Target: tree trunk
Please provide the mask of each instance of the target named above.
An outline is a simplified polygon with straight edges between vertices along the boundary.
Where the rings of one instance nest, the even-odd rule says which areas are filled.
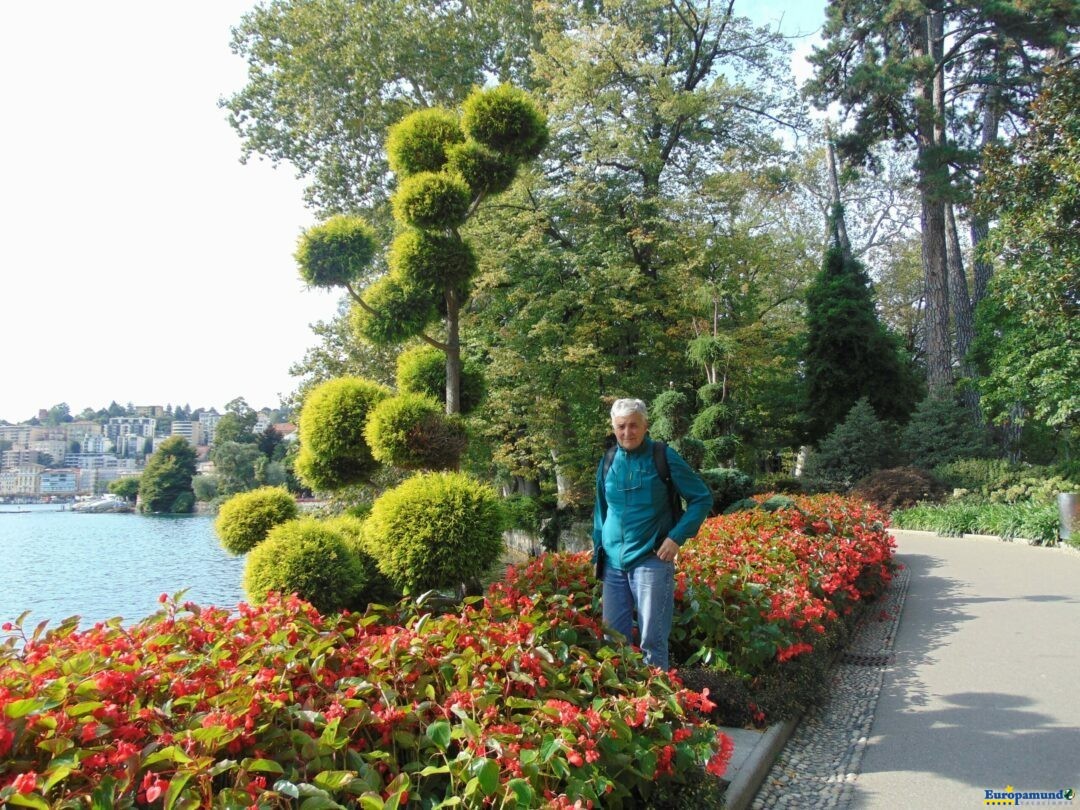
[[[947,256],[949,299],[952,306],[955,331],[956,356],[962,377],[974,381],[976,373],[967,361],[967,355],[974,339],[974,320],[956,224],[953,204],[946,205]],[[973,385],[965,385],[961,394],[963,401],[975,424],[982,425],[978,391]]]
[[[829,179],[831,211],[828,236],[831,237],[835,233],[838,244],[845,260],[852,259],[850,242],[847,235],[836,165],[836,157],[832,137],[831,126],[826,122],[826,147],[827,167]]]
[[[459,334],[460,306],[456,292],[448,286],[445,293],[445,299],[447,307],[446,374],[446,414],[460,414],[460,391],[461,363]]]
[[[1000,126],[1002,104],[1001,97],[1001,78],[1006,68],[1007,57],[1005,53],[1004,44],[999,36],[998,49],[994,59],[995,74],[988,83],[983,100],[983,116],[980,140],[980,153],[985,160],[986,148],[996,141]],[[986,217],[973,211],[970,228],[973,251],[974,288],[973,309],[986,297],[988,285],[993,270],[992,265],[981,256],[981,246],[989,233],[989,224]]]

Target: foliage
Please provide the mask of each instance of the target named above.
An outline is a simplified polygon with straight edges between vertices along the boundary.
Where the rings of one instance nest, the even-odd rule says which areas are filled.
[[[260,460],[265,462],[265,458],[256,443],[248,442],[241,443],[233,441],[219,442],[215,436],[215,442],[209,456],[213,463],[217,480],[217,495],[230,495],[252,489],[257,485],[257,465]]]
[[[1053,504],[1058,493],[1080,490],[1080,481],[1076,477],[1062,476],[1056,468],[1017,464],[995,459],[962,459],[935,468],[934,473],[958,491],[992,502],[1011,503],[1023,501],[1032,501],[1044,504]]]
[[[852,489],[851,494],[873,504],[889,514],[897,509],[910,507],[922,502],[941,501],[947,493],[947,488],[931,474],[917,467],[907,466],[872,472],[864,478],[859,480]]]
[[[447,151],[447,168],[464,179],[474,196],[499,194],[507,190],[515,178],[518,166],[515,160],[472,140],[468,140],[450,147]]]
[[[376,235],[371,226],[359,216],[338,215],[310,228],[300,237],[294,256],[303,280],[314,287],[329,288],[354,284],[366,275],[375,256],[376,248]]]
[[[1022,403],[1030,417],[1063,430],[1073,442],[1080,430],[1080,394],[1075,382],[1080,376],[1080,313],[1077,306],[1080,287],[1080,189],[1074,179],[1080,171],[1080,70],[1074,66],[1052,72],[1045,90],[1032,107],[1031,127],[1008,149],[997,149],[988,156],[982,193],[984,210],[998,221],[986,244],[986,255],[999,266],[991,282],[990,295],[978,313],[979,340],[974,350],[987,375],[980,385],[984,407],[998,422],[1012,416],[1015,403]]]
[[[382,400],[368,414],[364,430],[364,435],[374,459],[385,464],[408,470],[432,470],[451,469],[457,467],[466,444],[465,430],[459,416],[448,415],[436,400],[424,394],[403,393]]]
[[[140,480],[139,476],[126,476],[109,482],[108,491],[109,492],[130,501],[134,501],[137,497],[139,492]]]
[[[390,169],[402,178],[417,174],[438,172],[446,166],[449,148],[464,141],[464,134],[461,130],[457,116],[453,111],[436,107],[411,112],[389,128],[386,140],[386,154]]]
[[[471,190],[462,176],[446,172],[423,172],[403,178],[392,200],[395,219],[399,222],[412,227],[424,229],[447,229],[460,227],[465,221],[471,201]]]
[[[218,494],[218,480],[215,475],[199,474],[193,478],[192,487],[197,501],[202,503],[214,501]]]
[[[671,445],[693,469],[701,469],[705,458],[705,445],[700,441],[692,438],[686,437],[670,443]]]
[[[959,536],[963,534],[986,534],[999,536],[1003,539],[1025,539],[1040,545],[1054,544],[1058,541],[1059,518],[1057,505],[1041,505],[1029,502],[1008,504],[1002,503],[982,503],[966,501],[955,501],[939,505],[921,504],[894,512],[891,521],[896,528],[932,531],[944,536]]]
[[[464,131],[470,138],[488,148],[524,161],[537,157],[547,143],[548,131],[544,117],[526,93],[506,83],[486,92],[474,92],[463,102],[461,124]]]
[[[365,545],[377,560],[380,570],[399,587],[411,593],[433,588],[453,588],[478,578],[497,561],[504,548],[502,533],[502,514],[497,493],[488,486],[460,473],[420,473],[380,496],[375,502],[364,529]]]
[[[901,434],[900,449],[910,462],[916,466],[928,469],[962,458],[972,458],[989,454],[991,450],[989,439],[982,427],[973,421],[971,412],[949,392],[932,392],[918,405]]]
[[[416,228],[409,228],[399,233],[395,238],[389,251],[388,260],[394,279],[406,289],[429,290],[441,294],[445,284],[463,291],[476,270],[476,257],[470,245],[457,236]]]
[[[363,584],[349,608],[362,611],[370,604],[392,605],[401,598],[401,593],[378,568],[377,562],[364,544],[363,535],[364,519],[350,514],[344,514],[321,521],[323,527],[340,535],[348,548],[357,558],[363,571],[362,580]]]
[[[859,263],[845,256],[839,247],[833,246],[826,253],[822,269],[807,293],[807,334],[804,354],[806,387],[804,416],[807,440],[814,445],[829,434],[845,417],[857,401],[866,398],[879,417],[901,423],[906,421],[918,398],[918,386],[911,369],[902,358],[898,344],[878,320],[867,274]]]
[[[192,491],[192,480],[196,471],[196,451],[182,436],[173,436],[164,440],[150,458],[140,478],[138,493],[141,511],[151,513],[175,513],[191,511],[194,505],[194,495]]]
[[[384,386],[361,378],[341,378],[323,383],[310,391],[304,402],[299,421],[301,449],[294,468],[301,482],[315,490],[327,491],[362,482],[373,472],[377,465],[364,438],[364,425],[370,410],[391,393]]]
[[[298,513],[296,499],[281,487],[264,487],[234,495],[221,505],[214,527],[222,546],[231,553],[237,555],[246,553],[264,540],[271,529],[280,524],[295,519]]]
[[[444,353],[426,344],[420,344],[399,354],[397,359],[395,380],[399,390],[406,393],[425,394],[445,404],[446,397],[445,374],[446,361]],[[469,414],[479,405],[484,393],[483,373],[478,364],[465,360],[462,367],[460,396],[461,414]]]
[[[712,515],[722,513],[728,506],[749,496],[753,490],[753,478],[738,469],[718,468],[704,470],[700,473],[712,492],[713,498]]]
[[[670,443],[687,435],[690,425],[690,404],[689,399],[684,393],[674,390],[668,390],[659,394],[652,402],[649,409],[649,429],[651,437]]]
[[[264,540],[254,547],[248,555],[244,575],[244,588],[250,600],[258,605],[265,602],[271,593],[296,594],[324,613],[337,612],[355,604],[365,584],[361,562],[345,543],[340,534],[311,518],[303,518],[279,524],[271,529]]]
[[[44,636],[40,630],[21,648],[0,648],[0,798],[16,802],[119,806],[290,806],[302,798],[310,806],[436,806],[444,800],[469,806],[492,803],[521,808],[570,807],[580,800],[613,808],[639,807],[659,788],[700,770],[721,776],[732,753],[732,741],[704,720],[712,705],[707,697],[682,687],[672,675],[643,666],[640,656],[604,648],[600,624],[562,593],[522,595],[493,590],[487,599],[438,616],[423,602],[404,604],[398,611],[324,616],[296,598],[269,597],[263,607],[240,606],[238,613],[164,600],[164,611],[133,625],[103,624],[78,632],[75,618]]]
[[[889,468],[896,457],[894,434],[890,424],[880,421],[866,398],[862,398],[854,404],[842,422],[810,453],[803,476],[819,486],[826,486],[843,490],[850,488],[855,482],[877,469]]]

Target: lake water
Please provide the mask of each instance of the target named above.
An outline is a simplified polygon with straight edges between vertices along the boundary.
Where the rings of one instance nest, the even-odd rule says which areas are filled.
[[[205,516],[144,516],[132,514],[83,514],[60,510],[56,505],[0,506],[0,623],[11,621],[28,609],[32,614],[23,623],[28,631],[47,618],[52,626],[68,616],[81,615],[81,628],[119,615],[131,623],[159,610],[158,595],[188,589],[183,599],[230,608],[245,599],[242,587],[244,558],[230,556],[220,547],[212,527],[212,518]],[[14,514],[7,510],[29,510]]]

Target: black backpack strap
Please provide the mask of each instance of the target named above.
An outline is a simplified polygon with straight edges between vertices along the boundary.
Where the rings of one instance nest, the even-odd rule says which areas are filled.
[[[653,440],[653,457],[654,465],[660,478],[664,483],[667,489],[673,520],[677,524],[683,513],[682,500],[673,483],[666,455],[666,442],[659,440]]]
[[[611,468],[618,445],[614,444],[606,450],[602,461],[601,484],[599,488],[599,496],[601,500],[601,514],[602,518],[606,519],[606,513],[607,509],[606,498],[604,494],[605,488],[606,477]]]

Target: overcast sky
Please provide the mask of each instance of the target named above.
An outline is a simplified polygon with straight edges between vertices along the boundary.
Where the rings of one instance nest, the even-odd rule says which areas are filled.
[[[194,0],[181,4],[141,0],[55,0],[49,3],[0,4],[0,102],[4,115],[0,145],[0,419],[19,422],[63,401],[75,412],[109,405],[109,401],[218,407],[241,395],[254,407],[273,406],[296,385],[287,370],[315,341],[308,324],[333,317],[338,295],[304,288],[291,257],[299,234],[316,220],[301,201],[303,184],[290,169],[255,160],[240,165],[240,142],[216,102],[244,85],[245,64],[229,50],[230,29],[254,3],[249,0]],[[761,23],[782,19],[785,34],[813,33],[823,20],[824,0],[760,0],[735,6]],[[807,39],[795,42],[800,54],[808,50]]]

